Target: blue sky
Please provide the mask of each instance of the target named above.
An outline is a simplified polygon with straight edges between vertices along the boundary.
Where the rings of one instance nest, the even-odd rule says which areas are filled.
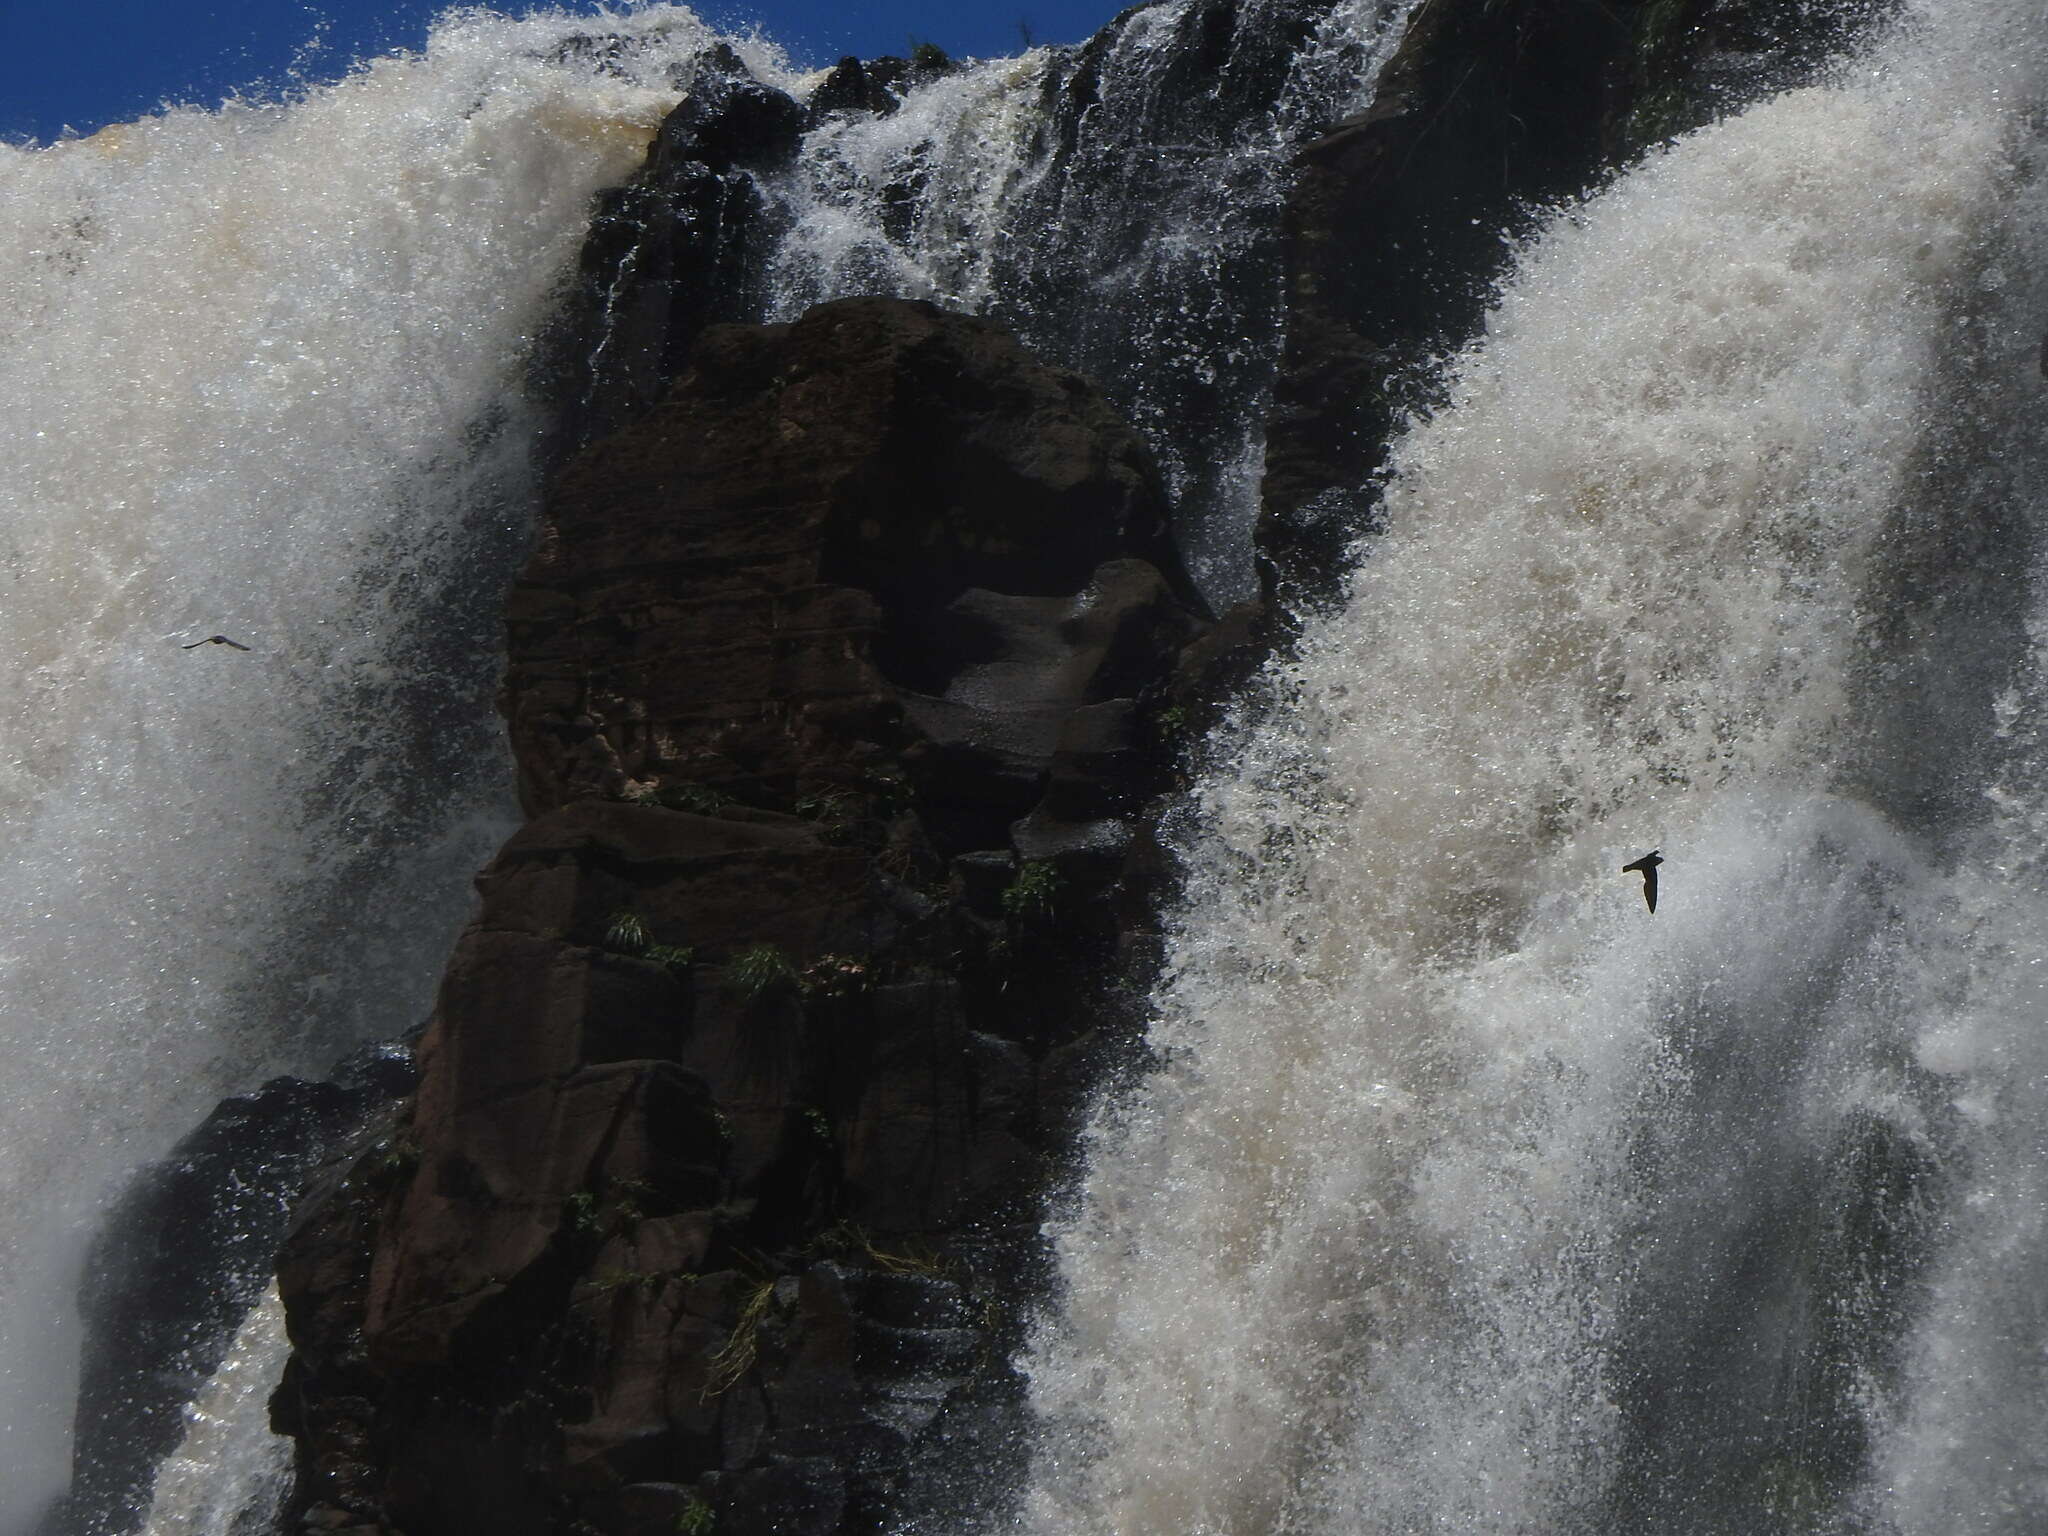
[[[229,91],[284,79],[308,42],[321,35],[324,45],[304,59],[315,76],[338,76],[354,59],[420,43],[446,0],[97,0],[0,0],[0,138],[49,140],[67,124],[81,133],[146,114],[166,98],[214,105]],[[1078,42],[1114,16],[1127,0],[859,0],[706,0],[696,7],[707,20],[733,28],[757,22],[800,62],[823,63],[845,54],[903,53],[912,36],[962,55],[1011,54],[1021,47],[1020,23],[1039,42]],[[526,0],[499,0],[499,10],[532,9]],[[561,9],[591,8],[566,0]]]

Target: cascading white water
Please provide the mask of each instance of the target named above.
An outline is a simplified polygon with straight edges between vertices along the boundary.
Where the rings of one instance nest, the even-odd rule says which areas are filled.
[[[387,59],[290,104],[179,110],[44,149],[0,148],[0,648],[6,751],[0,755],[0,1018],[9,1064],[0,1131],[0,1532],[22,1532],[63,1481],[77,1343],[71,1295],[89,1216],[119,1173],[161,1152],[220,1096],[417,1023],[468,897],[468,879],[511,822],[510,773],[494,715],[499,598],[527,526],[534,421],[521,388],[530,345],[578,248],[593,191],[630,173],[712,35],[687,9],[657,5],[602,23],[622,48],[577,49],[591,18],[450,14],[422,55]],[[772,49],[739,45],[759,73],[784,75]],[[180,647],[219,631],[249,647]]]
[[[2039,173],[2044,52],[2038,9],[2001,0],[1949,0],[1910,13],[1837,81],[1780,98],[1672,146],[1556,220],[1525,252],[1480,341],[1451,365],[1452,402],[1398,445],[1384,533],[1365,553],[1346,606],[1270,672],[1184,816],[1188,877],[1151,1037],[1158,1068],[1097,1119],[1085,1181],[1057,1238],[1064,1296],[1028,1359],[1043,1438],[1020,1527],[1036,1532],[2013,1532],[2048,1527],[2048,1215],[2047,762],[2042,759],[2048,587],[2039,584],[2048,210]],[[1657,846],[1668,859],[1655,915],[1620,865]]]
[[[1130,418],[1159,458],[1194,575],[1218,607],[1249,593],[1264,415],[1280,347],[1278,225],[1298,145],[1364,102],[1414,0],[1252,0],[1227,12],[1189,0],[1164,0],[1119,17],[1088,51],[1041,49],[919,84],[890,115],[846,114],[813,129],[793,170],[767,184],[787,227],[771,267],[771,318],[789,320],[827,298],[882,292],[993,317],[1049,359],[1092,376]],[[1217,64],[1195,64],[1203,28],[1220,14],[1229,42]],[[1073,101],[1065,93],[1084,67],[1091,85]]]
[[[282,1300],[273,1285],[250,1313],[204,1392],[186,1408],[186,1432],[178,1449],[159,1466],[141,1536],[258,1536],[273,1525],[291,1470],[290,1442],[268,1434],[268,1399],[275,1386],[275,1364],[288,1349]]]

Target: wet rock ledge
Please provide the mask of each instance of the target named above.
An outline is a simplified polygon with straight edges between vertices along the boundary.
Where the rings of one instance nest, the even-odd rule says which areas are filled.
[[[916,303],[859,298],[821,306],[790,326],[711,325],[659,406],[576,455],[555,478],[537,551],[510,599],[506,713],[529,821],[479,877],[482,911],[460,940],[419,1052],[420,1089],[375,1145],[313,1193],[285,1245],[279,1271],[295,1352],[272,1409],[277,1428],[298,1438],[300,1529],[435,1532],[844,1532],[879,1529],[911,1466],[974,1428],[1005,1389],[1013,1300],[1048,1163],[1100,1041],[1118,1031],[1118,957],[1143,947],[1144,805],[1163,784],[1181,655],[1205,627],[1168,536],[1165,502],[1142,443],[1082,378],[1041,366],[995,326]]]

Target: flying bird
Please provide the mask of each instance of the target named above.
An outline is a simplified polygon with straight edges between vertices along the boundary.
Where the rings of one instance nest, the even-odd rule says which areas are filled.
[[[209,644],[220,645],[226,645],[241,651],[249,651],[251,647],[233,640],[224,635],[216,634],[202,640],[183,645],[182,649],[190,649]]]
[[[1656,849],[1621,868],[1624,873],[1637,872],[1642,875],[1644,884],[1643,889],[1647,907],[1653,914],[1656,909],[1658,880],[1657,866],[1664,862]]]

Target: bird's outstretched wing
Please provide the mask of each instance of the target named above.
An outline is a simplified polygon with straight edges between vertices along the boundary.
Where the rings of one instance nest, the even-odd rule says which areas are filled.
[[[1628,873],[1632,872],[1641,874],[1644,882],[1644,895],[1649,910],[1654,914],[1657,898],[1657,866],[1663,862],[1659,851],[1653,849],[1650,853],[1623,866],[1621,872]]]
[[[251,647],[231,639],[224,635],[218,634],[180,646],[184,649],[191,649],[210,644],[226,645],[241,651],[250,651]]]

